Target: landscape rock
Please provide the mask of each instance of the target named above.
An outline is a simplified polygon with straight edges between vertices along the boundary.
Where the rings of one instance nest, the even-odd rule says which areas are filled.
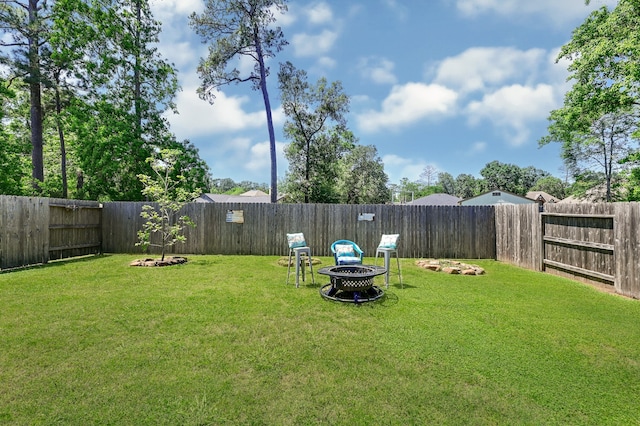
[[[416,265],[422,268],[436,272],[442,272],[450,274],[458,274],[468,276],[484,275],[486,270],[476,265],[470,265],[456,260],[440,259],[420,259],[415,262]]]
[[[172,256],[167,258],[166,256],[164,260],[158,259],[148,258],[135,260],[130,263],[130,266],[145,266],[150,267],[167,266],[181,264],[188,262],[186,257]]]

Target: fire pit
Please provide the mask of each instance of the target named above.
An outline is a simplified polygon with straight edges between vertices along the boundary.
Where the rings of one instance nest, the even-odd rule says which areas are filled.
[[[321,268],[317,273],[330,276],[330,283],[321,287],[320,294],[326,299],[344,302],[358,303],[372,301],[376,300],[383,296],[384,292],[378,287],[373,285],[374,277],[386,273],[386,269],[381,267],[364,265],[338,265]]]

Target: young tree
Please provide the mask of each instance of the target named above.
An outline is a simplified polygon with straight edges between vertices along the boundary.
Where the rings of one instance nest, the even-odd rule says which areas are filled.
[[[191,201],[200,194],[199,191],[191,191],[185,188],[186,177],[176,168],[181,154],[180,150],[162,149],[157,157],[151,157],[147,160],[150,164],[155,176],[151,176],[142,174],[138,176],[144,186],[143,194],[150,199],[157,202],[158,208],[151,205],[144,205],[141,215],[146,221],[143,225],[143,229],[137,232],[139,241],[135,244],[142,247],[144,252],[150,247],[161,247],[161,260],[164,260],[166,249],[174,245],[178,242],[184,243],[186,239],[182,232],[186,226],[196,226],[187,215],[177,217],[178,213],[186,203]],[[151,243],[151,236],[157,232],[160,236],[160,243]]]
[[[340,82],[327,83],[326,79],[322,78],[314,85],[308,84],[306,71],[295,68],[291,63],[281,64],[278,76],[283,110],[288,119],[284,127],[284,133],[291,142],[287,147],[285,153],[289,162],[288,189],[294,193],[301,193],[303,202],[326,203],[336,202],[336,194],[335,185],[338,172],[337,163],[344,151],[355,145],[355,140],[352,134],[346,130],[345,114],[349,111],[349,97],[344,93]]]
[[[277,169],[275,136],[270,101],[267,88],[267,78],[269,70],[265,63],[265,59],[275,56],[287,43],[280,28],[271,26],[276,21],[274,11],[286,12],[286,0],[206,0],[204,13],[190,15],[190,25],[205,43],[210,43],[208,56],[200,61],[198,70],[202,83],[198,91],[201,97],[211,102],[215,101],[215,93],[221,86],[232,83],[252,82],[254,90],[261,90],[266,114],[270,145],[271,167],[271,203],[277,202]],[[230,62],[241,57],[249,58],[255,62],[255,68],[247,75],[241,75],[239,68],[228,69]]]

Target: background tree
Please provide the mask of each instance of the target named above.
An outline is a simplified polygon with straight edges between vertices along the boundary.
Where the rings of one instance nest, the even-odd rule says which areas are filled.
[[[442,192],[446,194],[453,195],[456,193],[455,186],[455,180],[453,176],[449,173],[445,172],[440,172],[438,175],[438,185],[442,188]]]
[[[285,136],[292,142],[286,147],[285,154],[289,162],[289,171],[287,178],[289,196],[298,193],[302,194],[302,201],[306,203],[333,203],[338,201],[336,182],[339,172],[338,163],[344,152],[356,145],[355,138],[346,128],[345,114],[349,112],[349,97],[344,93],[340,81],[329,84],[323,77],[314,85],[307,82],[307,72],[295,68],[291,63],[281,64],[278,78],[283,110],[287,118],[284,128]]]
[[[525,196],[540,178],[551,175],[549,173],[531,166],[523,168],[513,164],[507,164],[495,161],[486,164],[480,173],[484,179],[482,182],[482,191],[490,191],[496,189],[513,193],[518,195]]]
[[[149,164],[145,162],[155,149],[169,147],[175,142],[162,115],[166,110],[174,108],[173,100],[179,88],[175,68],[159,55],[155,46],[160,32],[160,24],[153,18],[147,0],[102,0],[80,8],[81,13],[71,13],[75,30],[67,34],[76,39],[69,46],[81,46],[85,54],[74,72],[82,78],[82,83],[87,89],[87,97],[73,104],[73,127],[78,136],[76,149],[84,179],[83,194],[94,199],[142,199],[140,182],[136,175],[150,173]],[[77,0],[67,0],[68,8],[78,4]]]
[[[632,136],[637,132],[637,121],[638,91],[640,87],[640,75],[637,71],[640,60],[640,34],[636,30],[640,24],[640,8],[636,0],[620,0],[613,10],[603,7],[591,13],[584,23],[574,30],[571,41],[562,47],[557,59],[568,59],[572,89],[566,93],[563,106],[550,114],[548,135],[540,140],[541,146],[551,142],[559,142],[563,144],[562,152],[563,158],[573,170],[574,177],[585,175],[587,158],[594,160],[597,154],[598,169],[603,173],[590,174],[603,176],[601,182],[593,181],[594,185],[604,185],[607,189],[607,199],[611,201],[611,182],[618,160],[616,150],[638,150]],[[626,163],[627,168],[633,167],[633,163]],[[628,132],[624,137],[620,132]]]
[[[497,189],[520,195],[524,195],[521,184],[522,176],[522,172],[519,166],[512,164],[507,164],[497,161],[493,161],[485,165],[486,166],[479,173],[483,178],[483,191],[489,191]]]
[[[427,165],[423,170],[420,175],[420,179],[429,187],[431,186],[433,182],[435,182],[438,172],[437,168],[435,166],[431,165]]]
[[[631,136],[637,131],[637,115],[630,113],[609,113],[594,121],[587,131],[572,131],[566,127],[571,126],[562,116],[565,110],[556,110],[550,115],[553,122],[549,127],[549,135],[542,139],[539,143],[544,144],[554,141],[562,142],[562,158],[575,176],[579,176],[586,170],[602,172],[607,202],[612,201],[612,180],[617,172],[623,169],[629,169],[636,161],[623,161],[628,158],[637,150],[638,142]]]
[[[14,79],[21,79],[29,86],[30,118],[29,124],[32,149],[32,173],[34,189],[38,190],[40,183],[44,181],[43,138],[42,84],[43,80],[42,63],[42,50],[47,41],[47,34],[50,24],[49,12],[46,0],[0,1],[0,48],[0,61],[8,64]]]
[[[529,189],[532,191],[541,191],[558,198],[558,199],[562,199],[566,197],[566,192],[567,186],[564,181],[556,177],[552,176],[546,176],[537,180],[535,184]]]
[[[253,82],[253,89],[261,89],[266,114],[270,145],[271,167],[271,203],[277,202],[277,171],[275,138],[270,101],[266,81],[269,71],[264,59],[272,57],[287,44],[280,28],[271,26],[275,22],[274,11],[287,11],[285,0],[206,0],[205,9],[200,15],[195,13],[190,16],[190,25],[205,43],[210,43],[208,56],[200,61],[198,72],[202,81],[199,91],[201,97],[213,102],[215,98],[215,91],[224,85],[232,83]],[[245,57],[254,61],[256,67],[247,75],[242,75],[237,68],[227,69],[231,60],[240,57]]]
[[[5,113],[10,103],[15,102],[16,95],[15,91],[9,89],[3,79],[0,79],[0,183],[0,194],[15,195],[22,195],[22,189],[23,181],[28,175],[28,168],[23,167],[24,162],[22,160],[28,155],[29,147],[28,139],[25,137],[25,143],[20,144],[20,141],[10,129],[9,122],[5,120]]]
[[[456,191],[454,195],[463,199],[469,198],[481,194],[481,183],[473,175],[467,174],[459,174],[456,178],[455,185]]]
[[[377,152],[375,146],[370,145],[366,146],[356,145],[347,153],[341,161],[341,172],[339,180],[339,184],[341,197],[340,202],[347,204],[383,204],[389,201],[389,192],[387,188],[388,177],[384,171],[384,165]]]

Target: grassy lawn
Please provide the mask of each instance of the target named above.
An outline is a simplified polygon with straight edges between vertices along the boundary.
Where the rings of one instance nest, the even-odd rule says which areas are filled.
[[[319,296],[320,285],[329,279],[316,273],[316,284],[285,285],[286,267],[278,266],[276,257],[228,256],[190,256],[188,264],[161,268],[128,267],[135,255],[110,255],[70,261],[0,275],[0,424],[110,424],[193,425],[216,424],[480,424],[640,424],[640,302],[600,292],[586,285],[489,261],[474,262],[486,268],[487,275],[475,277],[453,276],[419,269],[410,258],[402,260],[404,289],[400,289],[395,276],[385,298],[373,303],[357,305],[326,301]],[[322,258],[323,265],[330,265],[330,258]]]

